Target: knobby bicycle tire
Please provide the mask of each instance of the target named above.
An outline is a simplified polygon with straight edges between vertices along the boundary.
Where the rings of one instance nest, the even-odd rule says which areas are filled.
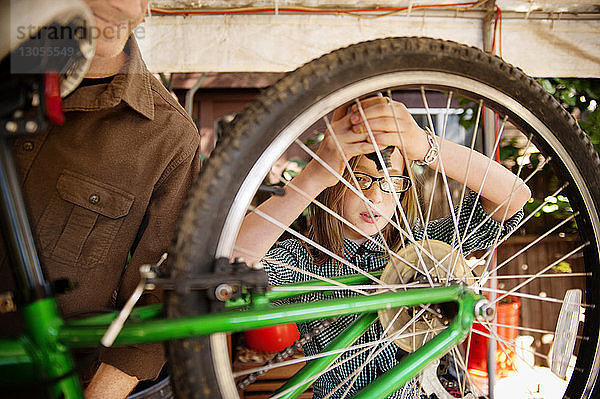
[[[600,169],[600,160],[585,134],[564,108],[537,83],[518,69],[477,49],[452,42],[426,38],[410,37],[381,39],[357,44],[325,55],[297,69],[266,90],[235,118],[227,135],[216,148],[189,195],[171,252],[169,263],[171,276],[175,278],[191,273],[211,273],[213,259],[220,256],[230,256],[239,225],[249,203],[271,166],[260,169],[260,165],[273,163],[293,139],[290,127],[297,123],[305,129],[332,110],[349,100],[402,84],[411,87],[418,86],[421,75],[427,87],[463,92],[475,101],[483,98],[490,108],[507,116],[524,133],[533,135],[533,143],[544,154],[551,157],[550,164],[555,174],[568,183],[567,193],[571,206],[580,213],[576,216],[577,230],[581,241],[590,242],[583,251],[587,276],[584,298],[587,305],[582,335],[587,338],[580,343],[576,365],[564,398],[590,398],[592,394],[599,367],[598,333],[600,329],[598,314],[598,253],[600,190],[596,172]],[[227,348],[221,333],[212,336],[168,342],[167,349],[173,387],[179,398],[229,398],[238,395],[229,370]],[[166,311],[168,317],[176,318],[208,312],[208,301],[204,293],[194,292],[187,295],[167,294]]]

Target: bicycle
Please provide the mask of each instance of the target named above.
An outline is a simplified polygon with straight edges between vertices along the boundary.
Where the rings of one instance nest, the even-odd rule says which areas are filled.
[[[594,177],[600,161],[586,137],[568,113],[534,81],[496,57],[456,43],[424,38],[392,38],[357,44],[326,55],[296,70],[268,89],[233,121],[231,128],[206,165],[187,202],[168,261],[169,271],[164,271],[160,264],[144,267],[139,289],[161,287],[167,291],[166,304],[140,307],[120,315],[129,319],[124,326],[119,325],[117,312],[66,322],[62,318],[39,265],[35,261],[35,247],[26,223],[12,223],[10,229],[14,255],[25,255],[13,271],[22,276],[21,291],[32,295],[19,307],[29,329],[26,335],[16,340],[0,340],[0,385],[37,382],[48,386],[49,397],[82,397],[82,393],[68,348],[136,344],[166,340],[172,383],[176,394],[182,397],[238,397],[237,375],[232,372],[225,334],[277,324],[360,314],[355,323],[332,343],[325,354],[310,361],[302,371],[279,390],[275,397],[296,397],[318,376],[335,365],[336,359],[379,317],[391,319],[384,345],[398,338],[408,338],[410,355],[360,393],[358,397],[386,397],[422,371],[432,361],[450,351],[462,369],[461,394],[466,396],[466,361],[456,346],[468,336],[474,319],[478,318],[506,351],[514,345],[494,333],[491,306],[508,294],[527,300],[563,305],[560,312],[553,306],[551,312],[569,320],[559,323],[559,333],[570,337],[561,341],[556,361],[562,375],[577,343],[577,358],[564,397],[593,397],[598,368],[598,258],[600,188]],[[451,108],[457,107],[456,92],[461,96],[463,113],[471,106],[474,129],[471,141],[475,147],[483,106],[501,115],[499,133],[492,146],[495,154],[507,121],[520,132],[513,137],[525,137],[527,154],[541,154],[525,182],[544,172],[558,181],[553,188],[534,195],[545,200],[529,213],[523,224],[560,196],[568,200],[567,213],[549,232],[568,226],[575,247],[538,272],[525,277],[527,283],[538,279],[559,263],[581,253],[585,270],[561,275],[586,294],[584,302],[519,293],[515,290],[494,290],[501,296],[488,302],[474,290],[484,290],[483,284],[512,259],[491,268],[494,251],[506,238],[501,236],[486,255],[487,273],[467,272],[457,276],[437,272],[428,288],[411,288],[421,280],[415,275],[410,290],[321,301],[310,305],[290,304],[271,306],[272,302],[311,292],[379,289],[393,291],[406,288],[406,284],[386,275],[385,271],[304,282],[269,290],[265,274],[257,267],[248,268],[242,260],[229,262],[234,248],[238,228],[256,193],[278,193],[294,188],[263,185],[263,181],[285,149],[293,143],[314,157],[312,150],[304,143],[307,132],[326,130],[328,114],[341,106],[377,93],[394,98],[408,97],[415,87],[423,102],[428,125],[436,132],[427,98],[443,98],[441,135],[445,135]],[[4,138],[2,176],[4,222],[25,219],[12,165]],[[455,311],[437,310],[435,315],[447,320],[450,327],[416,328],[418,320],[431,304],[457,302]],[[430,258],[433,264],[464,262],[452,249],[435,256],[413,241],[406,249]],[[393,326],[398,313],[392,310],[415,307],[402,330]],[[453,208],[450,184],[444,179],[442,183],[443,199]],[[426,209],[436,200],[424,196],[422,219],[426,225],[430,214]],[[549,329],[518,326],[519,330],[543,334]],[[583,327],[578,323],[580,308],[585,310]],[[520,174],[527,162],[516,160]],[[368,285],[381,277],[384,286]],[[425,335],[418,346],[413,337]],[[543,234],[531,242],[537,243],[547,236]],[[403,335],[407,327],[416,330]]]

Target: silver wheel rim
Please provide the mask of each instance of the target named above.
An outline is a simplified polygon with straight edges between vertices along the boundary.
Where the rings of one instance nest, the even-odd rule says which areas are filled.
[[[407,86],[428,86],[453,88],[471,93],[501,105],[509,110],[537,132],[539,138],[543,139],[556,153],[566,167],[580,194],[596,238],[600,236],[600,222],[590,193],[581,174],[565,148],[551,132],[535,115],[509,96],[487,85],[472,79],[443,72],[401,71],[370,77],[342,88],[312,105],[286,126],[266,149],[251,169],[239,190],[229,211],[220,236],[216,252],[217,257],[229,257],[233,248],[240,224],[254,195],[273,164],[296,138],[299,132],[303,132],[328,112],[348,102],[365,94],[379,91],[383,89]],[[237,397],[237,388],[230,373],[223,370],[229,370],[230,366],[225,335],[217,334],[210,337],[215,370],[221,370],[216,373],[221,392]],[[593,388],[599,369],[600,347],[597,343],[593,362],[582,398],[588,398]],[[592,244],[597,248],[597,241]]]

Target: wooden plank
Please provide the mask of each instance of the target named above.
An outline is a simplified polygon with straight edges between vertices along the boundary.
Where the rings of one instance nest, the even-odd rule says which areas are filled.
[[[258,399],[267,398],[272,395],[272,392],[279,388],[282,385],[292,376],[306,364],[302,362],[286,366],[274,368],[257,378],[257,381],[246,388],[244,392],[240,393],[240,398],[247,398]],[[233,366],[234,371],[238,371],[252,369],[260,366],[260,364],[254,363],[245,363],[238,361],[236,361]],[[312,389],[310,388],[299,398],[312,398]]]
[[[550,236],[532,247],[502,268],[499,274],[535,274],[580,245],[579,238],[572,236],[561,237],[555,236]],[[555,330],[557,316],[561,305],[532,299],[521,298],[521,325],[525,327],[539,328],[551,331]],[[585,287],[585,277],[569,278],[545,278],[536,279],[519,290],[520,292],[535,295],[545,292],[550,297],[562,299],[568,289]],[[536,236],[523,236],[521,237],[512,237],[499,248],[499,261],[506,259],[512,254],[519,250],[536,238]],[[544,334],[521,331],[519,335],[530,335],[534,337],[534,348],[538,353],[546,354],[550,348],[550,345],[542,344],[541,339]],[[574,273],[580,273],[584,271],[583,257],[577,255],[566,259]],[[509,290],[524,281],[523,279],[498,280],[505,285],[504,289]],[[536,357],[536,364],[545,365],[544,359]],[[527,265],[527,269],[523,269],[523,265]]]
[[[428,15],[424,17],[416,15],[389,16],[373,20],[336,15],[226,15],[186,17],[180,16],[152,16],[135,31],[144,59],[152,72],[286,72],[335,49],[363,41],[392,36],[426,36],[452,40],[482,48],[480,15],[464,15],[460,17]],[[600,24],[594,20],[504,18],[503,23],[503,44],[503,58],[533,76],[600,77]]]

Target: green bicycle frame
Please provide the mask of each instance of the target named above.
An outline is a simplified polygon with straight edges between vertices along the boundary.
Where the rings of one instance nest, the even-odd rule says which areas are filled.
[[[397,366],[383,375],[358,394],[362,398],[386,397],[414,377],[430,362],[442,356],[466,337],[474,319],[474,305],[483,298],[463,286],[435,287],[319,301],[273,306],[270,302],[300,295],[307,292],[294,289],[299,286],[308,288],[329,285],[320,281],[311,281],[279,287],[277,291],[248,295],[245,301],[231,301],[223,312],[176,319],[163,319],[160,304],[136,308],[116,339],[115,345],[130,345],[164,341],[220,333],[229,333],[293,322],[299,322],[355,314],[363,314],[330,344],[327,351],[343,348],[352,344],[376,319],[378,310],[449,302],[458,303],[458,313],[447,328],[416,351],[403,359]],[[59,315],[54,299],[44,298],[22,309],[28,329],[26,335],[17,340],[0,340],[0,386],[35,382],[48,384],[50,397],[81,398],[82,394],[68,349],[78,347],[97,347],[111,321],[118,316],[116,312],[65,323]],[[340,353],[322,357],[309,362],[281,389],[287,398],[297,397],[317,377],[339,357]],[[367,280],[363,275],[338,277],[339,282],[357,284]]]

